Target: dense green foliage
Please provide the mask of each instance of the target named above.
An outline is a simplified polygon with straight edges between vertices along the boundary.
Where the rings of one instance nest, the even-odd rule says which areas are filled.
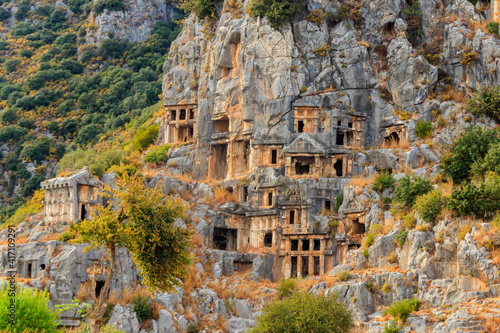
[[[500,142],[498,131],[495,130],[483,129],[479,127],[468,127],[463,134],[453,144],[448,154],[443,154],[442,161],[443,174],[451,177],[455,183],[460,183],[466,181],[469,177],[473,164],[484,159],[489,150],[491,145]]]
[[[247,11],[251,16],[256,17],[258,16],[265,17],[269,20],[270,25],[275,29],[280,29],[286,22],[292,22],[295,17],[302,13],[303,0],[252,0],[248,6]]]
[[[420,138],[428,138],[432,136],[432,132],[433,130],[432,126],[431,121],[426,122],[422,120],[418,120],[415,125],[415,134]]]
[[[46,291],[31,290],[27,288],[17,285],[17,289],[14,297],[15,301],[16,315],[16,321],[14,325],[11,325],[9,307],[11,298],[9,295],[9,290],[7,284],[3,284],[0,288],[0,331],[5,332],[41,332],[48,333],[57,332],[57,323],[58,315],[56,311],[48,308],[50,297],[49,293]]]
[[[91,156],[92,171],[101,175],[111,166],[119,163],[114,153],[109,162],[96,156],[99,143],[129,129],[135,132],[155,113],[161,92],[161,69],[171,43],[181,29],[174,21],[156,23],[149,38],[142,42],[117,41],[111,33],[100,46],[84,44],[86,35],[93,32],[93,28],[83,21],[92,9],[96,14],[105,9],[120,10],[124,8],[124,0],[99,0],[93,5],[91,0],[67,0],[68,7],[80,17],[69,18],[62,8],[48,4],[42,4],[35,9],[28,0],[14,0],[14,6],[18,6],[12,27],[7,26],[9,10],[0,10],[0,22],[6,32],[0,40],[0,49],[4,52],[0,66],[0,106],[4,111],[0,116],[0,144],[8,143],[11,153],[2,158],[0,165],[10,171],[8,179],[0,181],[9,194],[0,198],[3,204],[16,204],[14,189],[28,187],[22,194],[29,193],[40,184],[32,184],[41,179],[28,172],[23,164],[27,162],[35,162],[35,166],[48,162],[56,162],[65,154],[78,149],[72,164],[68,158],[61,164],[67,169],[75,169],[85,165],[83,158],[84,152]],[[121,148],[115,146],[113,150],[124,150],[126,142],[120,141]],[[179,14],[174,19],[182,19],[185,14]],[[4,210],[7,218],[10,210]]]
[[[403,178],[399,179],[397,183],[397,187],[395,196],[395,200],[402,203],[407,207],[413,206],[417,197],[425,194],[431,190],[432,188],[430,181],[423,178],[417,176],[413,177],[409,175],[405,175]]]
[[[472,183],[467,184],[455,189],[452,194],[448,204],[449,208],[455,211],[460,215],[466,215],[473,213],[479,217],[483,217],[500,209],[500,175],[492,173],[487,177],[485,181],[478,186]]]
[[[133,309],[134,311],[140,319],[144,321],[149,319],[152,318],[153,312],[153,305],[152,300],[150,297],[143,295],[139,295],[134,298],[133,303]]]
[[[445,201],[441,192],[437,190],[432,191],[417,197],[415,203],[415,208],[420,217],[427,221],[434,221],[438,217],[442,210],[445,205]]]
[[[257,318],[257,326],[251,331],[254,333],[266,333],[270,332],[277,333],[308,333],[312,332],[337,333],[343,333],[347,332],[354,326],[352,320],[351,315],[346,306],[338,301],[336,295],[330,293],[328,296],[316,295],[306,292],[295,292],[290,296],[278,301],[271,303],[265,307],[261,316]]]
[[[491,21],[493,22],[488,22],[486,26],[486,30],[491,34],[495,34],[498,35],[500,31],[500,23]]]
[[[500,87],[488,87],[486,86],[477,91],[475,95],[467,101],[467,110],[473,114],[478,116],[485,115],[490,117],[497,121],[500,121]]]
[[[153,163],[159,165],[168,161],[168,151],[170,148],[170,144],[165,144],[167,145],[159,146],[155,147],[149,151],[148,152],[144,157],[144,161],[147,163]]]
[[[418,311],[419,307],[420,307],[421,301],[415,298],[413,299],[407,299],[394,303],[386,309],[384,313],[390,314],[394,318],[399,319],[405,322],[413,311]]]
[[[291,278],[287,279],[282,279],[278,288],[279,293],[280,297],[287,297],[291,295],[292,293],[296,291],[296,282],[297,282],[294,278]]]
[[[378,175],[376,176],[374,181],[372,185],[373,190],[377,191],[378,192],[382,192],[386,189],[394,189],[395,187],[396,181],[392,175],[388,172],[383,171]]]

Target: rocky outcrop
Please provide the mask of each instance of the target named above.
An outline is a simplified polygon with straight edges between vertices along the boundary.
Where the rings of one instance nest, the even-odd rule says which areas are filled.
[[[93,12],[89,19],[90,24],[85,39],[87,44],[95,44],[100,45],[102,41],[111,35],[120,40],[138,41],[142,41],[148,38],[156,22],[161,21],[167,21],[172,18],[175,12],[173,7],[164,1],[152,0],[124,0],[125,9],[122,11],[110,11],[106,9],[101,13],[97,15]]]

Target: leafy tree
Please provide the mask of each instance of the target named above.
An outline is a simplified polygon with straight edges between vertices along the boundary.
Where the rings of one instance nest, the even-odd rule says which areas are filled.
[[[84,145],[90,142],[93,142],[96,138],[101,132],[102,131],[95,126],[95,125],[91,124],[85,126],[81,128],[75,140],[76,143],[79,144]]]
[[[432,190],[432,186],[429,180],[422,178],[417,176],[413,177],[409,175],[406,175],[397,181],[397,188],[395,196],[395,200],[404,204],[405,206],[410,207],[414,204],[417,197],[425,194]]]
[[[78,126],[78,122],[76,120],[69,118],[67,118],[61,122],[59,126],[59,134],[63,136],[63,137],[67,139],[73,136],[76,131]]]
[[[0,128],[0,142],[5,143],[9,142],[10,141],[17,141],[19,142],[22,137],[27,134],[27,130],[16,126],[5,126],[7,127]]]
[[[497,86],[493,87],[488,87],[486,86],[477,91],[473,97],[467,100],[467,111],[475,115],[479,116],[484,115],[488,116],[492,118],[496,121],[500,121],[500,87]]]
[[[10,43],[4,40],[0,40],[0,50],[6,50],[10,44]]]
[[[17,127],[18,126],[22,128],[31,129],[35,129],[36,127],[35,123],[31,120],[26,118],[20,118],[17,123]]]
[[[486,181],[477,186],[472,183],[466,185],[462,185],[460,188],[454,189],[448,204],[448,207],[463,216],[472,213],[479,217],[484,217],[500,209],[500,176],[493,173],[486,178]]]
[[[7,20],[13,15],[9,12],[11,11],[6,10],[4,7],[0,7],[0,22],[2,22]]]
[[[481,162],[486,155],[490,148],[490,146],[500,141],[497,130],[483,129],[479,127],[468,127],[465,131],[453,144],[448,154],[444,154],[442,158],[442,164],[443,174],[451,177],[455,183],[459,183],[468,179],[473,164],[477,162]]]
[[[57,333],[57,325],[58,314],[57,310],[49,309],[48,304],[50,300],[50,296],[47,291],[27,288],[16,284],[16,292],[14,297],[16,302],[16,320],[14,326],[10,322],[10,304],[11,298],[9,294],[9,288],[6,282],[0,288],[0,331],[5,332],[34,332]]]
[[[119,41],[115,39],[107,38],[102,41],[101,45],[98,49],[97,53],[106,59],[111,58],[118,58],[122,56],[124,51],[124,47],[123,46]]]
[[[428,193],[422,195],[416,198],[415,207],[417,212],[424,220],[432,222],[438,217],[442,210],[445,205],[445,201],[442,194],[440,190],[435,190]]]
[[[431,121],[426,122],[422,120],[418,120],[415,125],[415,134],[420,138],[428,138],[432,136],[432,132],[433,130],[432,126]]]
[[[139,129],[135,135],[133,139],[133,143],[134,147],[135,150],[139,150],[141,151],[145,149],[155,142],[158,136],[159,131],[159,127],[156,125],[151,125],[144,129]]]
[[[75,75],[83,73],[84,67],[83,65],[76,61],[67,59],[60,62],[58,68],[62,70],[66,70]]]
[[[29,161],[36,161],[40,162],[42,160],[43,156],[42,152],[40,151],[39,146],[37,142],[31,142],[24,146],[24,147],[21,153],[20,157]]]
[[[386,189],[391,189],[395,188],[396,181],[392,175],[388,172],[383,171],[378,175],[377,175],[372,185],[373,189],[378,192],[382,192]]]
[[[175,225],[176,219],[184,217],[186,208],[181,199],[164,195],[160,187],[149,188],[144,185],[142,178],[128,176],[127,172],[122,172],[122,177],[117,182],[117,189],[107,188],[105,197],[113,197],[115,202],[106,206],[96,206],[95,211],[92,215],[92,220],[85,220],[76,226],[78,237],[72,242],[89,244],[88,248],[96,248],[104,245],[109,253],[110,264],[107,268],[106,280],[100,294],[96,309],[91,319],[92,332],[98,332],[104,312],[102,306],[109,296],[112,281],[116,267],[115,257],[116,247],[125,247],[132,253],[134,262],[140,271],[144,283],[152,291],[168,291],[181,284],[181,279],[185,276],[188,265],[192,262],[189,253],[191,231],[187,228]],[[113,210],[113,205],[119,206],[117,210]]]
[[[44,176],[39,174],[36,174],[28,180],[24,185],[22,190],[20,194],[25,198],[33,195],[35,191],[41,188],[40,185],[41,182],[45,181],[45,177]]]
[[[354,326],[351,315],[346,306],[338,301],[336,295],[330,294],[327,296],[319,295],[317,296],[308,292],[295,292],[290,296],[272,303],[265,307],[261,316],[257,318],[257,326],[250,332],[255,333],[268,333],[266,332],[281,333],[289,332],[298,333],[321,332],[340,333],[348,332]]]
[[[10,73],[14,72],[21,63],[21,60],[19,59],[13,58],[15,59],[8,59],[4,64],[4,68],[8,71],[6,72]]]
[[[26,16],[30,9],[30,5],[29,1],[24,0],[20,2],[18,9],[14,15],[16,20],[20,21],[24,20]]]
[[[94,4],[93,9],[94,13],[98,14],[97,15],[101,13],[106,9],[110,11],[118,11],[123,10],[125,9],[125,5],[123,1],[124,0],[99,0]]]
[[[17,109],[15,108],[9,108],[0,114],[0,120],[3,124],[7,124],[14,123],[17,119]]]
[[[12,28],[11,33],[14,36],[26,36],[36,31],[36,29],[34,26],[27,22],[20,22],[15,24]]]

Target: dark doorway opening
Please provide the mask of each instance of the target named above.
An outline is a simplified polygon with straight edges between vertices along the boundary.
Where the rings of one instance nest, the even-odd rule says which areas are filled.
[[[337,177],[342,177],[343,175],[343,159],[339,159],[334,163],[334,167],[336,174]]]
[[[344,145],[344,133],[337,133],[336,140],[336,145]]]
[[[290,210],[289,213],[289,224],[294,224],[295,222],[295,212],[294,210]]]
[[[300,162],[296,162],[295,166],[296,170],[296,174],[299,175],[309,174],[310,170],[310,165],[308,164],[303,164]]]
[[[297,128],[297,132],[299,133],[303,133],[304,129],[305,126],[304,121],[298,121]]]
[[[314,251],[319,251],[320,249],[321,243],[319,239],[315,239],[314,242]]]
[[[194,110],[190,110],[189,115],[189,119],[194,119],[194,112],[195,114]]]
[[[353,123],[351,122],[349,122],[348,125],[349,128],[353,128]]]
[[[272,241],[273,237],[272,232],[269,232],[264,235],[264,246],[267,247],[272,247]]]
[[[353,234],[364,234],[365,232],[365,226],[364,224],[359,222],[359,219],[355,218],[357,219],[353,219],[352,222]]]
[[[297,277],[297,263],[298,261],[296,256],[292,256],[291,259],[291,277]]]
[[[331,211],[331,201],[327,199],[325,201],[325,207],[324,205],[325,210],[330,211]]]
[[[80,220],[83,220],[81,221],[85,220],[86,216],[86,205],[84,204],[82,204],[81,209],[81,213]]]
[[[96,281],[95,292],[96,299],[98,296],[99,298],[102,288],[104,287],[105,281]]]
[[[318,276],[320,275],[320,258],[319,256],[315,256],[313,257],[314,263],[314,270],[313,275]]]
[[[299,241],[297,240],[291,240],[291,251],[298,251],[299,243]]]
[[[272,150],[271,153],[271,164],[277,164],[277,150]]]
[[[248,187],[244,186],[246,187],[243,187],[243,201],[246,201],[248,197]]]
[[[46,265],[45,264],[41,264],[40,267],[41,270],[45,270]]]
[[[272,206],[273,204],[273,193],[271,192],[269,193],[268,194],[268,206]]]
[[[32,263],[28,263],[27,266],[27,277],[28,279],[32,278]]]
[[[219,145],[214,145],[213,148],[213,153],[215,156],[215,162],[213,166],[214,170],[213,175],[214,179],[225,179],[227,174],[228,165],[227,160],[227,153],[228,149],[227,144],[221,144]]]
[[[309,257],[304,257],[306,256],[302,257],[302,277],[307,277],[309,274]]]
[[[176,120],[176,111],[172,110],[174,111],[171,111],[171,120],[174,121]]]
[[[349,244],[348,247],[348,251],[352,250],[356,250],[360,248],[360,245],[358,244]]]
[[[310,245],[310,241],[308,240],[303,240],[302,243],[302,251],[309,251]]]
[[[337,126],[342,126],[342,120],[338,120],[337,122]]]
[[[214,227],[214,231],[213,244],[215,249],[225,250],[230,251],[236,251],[237,243],[237,229],[233,229],[225,228]]]
[[[386,140],[389,142],[387,143],[396,142],[394,143],[399,143],[400,141],[399,135],[395,132],[392,132]]]

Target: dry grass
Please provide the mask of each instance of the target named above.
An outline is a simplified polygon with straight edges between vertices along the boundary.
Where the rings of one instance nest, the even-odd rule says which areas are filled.
[[[447,92],[447,94],[451,99],[458,103],[464,103],[466,99],[466,96],[464,92],[458,91],[454,89],[451,90]]]
[[[408,141],[406,137],[397,140],[394,138],[390,138],[388,142],[386,139],[382,145],[383,150],[384,149],[403,149],[403,150],[411,148],[410,142]]]
[[[200,282],[197,276],[197,270],[195,266],[196,265],[191,265],[188,270],[188,273],[186,278],[184,281],[184,286],[185,294],[188,295],[193,291],[193,289],[197,287],[199,282]]]
[[[188,190],[186,190],[182,192],[180,196],[182,199],[188,202],[190,202],[193,196],[192,195]]]
[[[58,245],[57,246],[51,249],[51,258],[53,258],[59,254],[61,251],[62,253],[62,246]]]
[[[497,266],[499,266],[500,264],[500,248],[497,248],[490,251],[490,252],[492,263]]]
[[[497,329],[500,328],[500,318],[496,316],[490,316],[486,322],[484,326],[485,328],[485,333],[494,333],[498,332]]]
[[[387,234],[393,230],[394,224],[394,218],[391,222],[385,223],[384,224],[382,228],[382,234],[386,235]]]
[[[473,236],[474,241],[476,242],[479,247],[487,246],[487,248],[491,251],[492,247],[490,240],[491,239],[496,235],[500,234],[500,227],[492,225],[491,224],[488,231],[487,231],[482,227],[479,228]]]
[[[232,193],[228,193],[230,192],[225,188],[219,186],[214,189],[214,197],[215,201],[219,204],[221,204],[229,202],[237,202],[236,194]]]
[[[85,282],[80,284],[79,290],[78,290],[76,295],[75,298],[81,301],[84,301],[92,298],[93,294],[92,289],[92,283],[89,279]]]
[[[356,189],[356,195],[360,195],[361,194],[364,187],[373,183],[375,179],[375,175],[369,176],[371,177],[356,176],[352,178],[351,179],[348,185],[350,186],[354,186]]]

